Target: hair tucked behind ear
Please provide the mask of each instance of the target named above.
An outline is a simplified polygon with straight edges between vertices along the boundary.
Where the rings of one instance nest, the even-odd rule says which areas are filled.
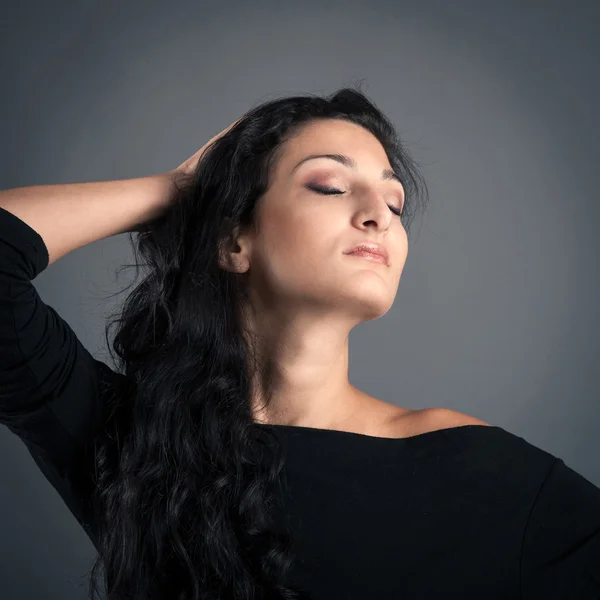
[[[128,296],[119,315],[107,327],[118,324],[113,344],[117,369],[124,376],[121,389],[105,407],[102,431],[96,440],[94,512],[96,516],[98,557],[92,568],[89,591],[92,600],[98,592],[98,572],[101,567],[106,597],[110,600],[245,600],[311,598],[300,583],[289,581],[294,558],[292,538],[278,514],[277,489],[285,460],[274,431],[253,422],[249,402],[249,370],[259,368],[251,345],[245,342],[239,315],[244,292],[240,276],[218,267],[218,247],[237,228],[255,227],[255,204],[268,188],[270,172],[281,155],[282,145],[300,126],[319,119],[344,119],[362,126],[379,138],[407,193],[402,220],[407,231],[418,206],[424,207],[428,196],[426,185],[388,120],[360,91],[346,88],[325,98],[312,95],[289,97],[265,103],[250,110],[229,132],[209,146],[193,173],[177,180],[177,197],[164,215],[143,227],[132,240],[137,269],[147,269],[143,279]]]

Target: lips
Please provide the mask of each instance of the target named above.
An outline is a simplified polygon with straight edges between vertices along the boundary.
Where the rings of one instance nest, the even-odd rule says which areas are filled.
[[[359,252],[365,252],[370,254],[374,254],[383,258],[387,265],[389,260],[389,255],[385,247],[380,244],[368,242],[362,242],[348,249],[344,254],[351,254]]]

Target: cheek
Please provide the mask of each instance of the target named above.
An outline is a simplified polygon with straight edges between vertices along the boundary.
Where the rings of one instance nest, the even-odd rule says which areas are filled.
[[[263,247],[268,259],[281,265],[290,264],[297,264],[301,259],[317,252],[319,245],[319,232],[316,226],[316,217],[281,210],[272,214],[264,221],[265,225],[262,230],[264,234]]]
[[[330,271],[331,265],[327,266],[326,262],[335,260],[335,247],[328,249],[328,243],[333,247],[331,232],[320,231],[314,219],[291,218],[288,216],[273,222],[265,232],[261,247],[261,260],[266,278],[279,288],[284,287],[290,291],[305,287],[311,283],[318,281],[320,273],[324,274]]]
[[[294,265],[294,260],[298,255],[302,240],[298,233],[298,229],[287,214],[268,214],[262,222],[258,250],[255,255],[255,260],[259,263],[254,266],[259,269],[270,283],[275,283],[284,276]]]

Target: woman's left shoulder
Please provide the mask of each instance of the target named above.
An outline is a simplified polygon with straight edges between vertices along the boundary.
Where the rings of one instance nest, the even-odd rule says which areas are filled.
[[[459,427],[465,425],[470,425],[493,426],[477,417],[446,408],[429,408],[424,410],[425,417],[429,423],[439,429],[446,428]]]

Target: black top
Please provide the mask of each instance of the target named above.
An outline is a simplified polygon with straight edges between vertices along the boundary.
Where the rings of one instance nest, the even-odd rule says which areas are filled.
[[[469,425],[430,432],[407,438],[381,438],[346,432],[305,427],[272,426],[283,443],[286,460],[285,472],[289,493],[282,501],[292,529],[296,558],[293,579],[313,592],[314,599],[400,599],[477,598],[509,600],[600,599],[600,489],[556,457],[498,426]],[[81,459],[94,431],[105,395],[122,376],[91,356],[68,325],[52,307],[42,302],[31,281],[48,266],[48,250],[38,233],[12,213],[0,208],[0,421],[22,440],[45,476],[55,488],[96,546],[94,523],[88,509],[90,466]]]

